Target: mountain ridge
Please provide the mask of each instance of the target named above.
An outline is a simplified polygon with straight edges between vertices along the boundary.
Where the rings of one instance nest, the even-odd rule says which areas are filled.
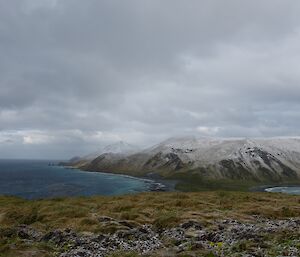
[[[70,159],[69,162],[74,163],[76,163],[76,161],[91,161],[101,155],[106,153],[110,153],[122,155],[129,155],[139,151],[140,149],[138,146],[131,144],[121,140],[111,144],[105,146],[100,148],[99,150],[80,157],[77,156]]]
[[[149,148],[128,155],[124,155],[116,153],[104,153],[89,161],[72,164],[81,169],[89,171],[97,171],[129,174],[127,175],[141,176],[158,175],[163,178],[172,179],[176,178],[184,179],[194,177],[201,180],[207,180],[211,181],[220,180],[246,181],[265,182],[296,182],[300,181],[300,138],[296,137],[266,138],[208,138],[186,137],[181,137],[177,138],[170,138]]]

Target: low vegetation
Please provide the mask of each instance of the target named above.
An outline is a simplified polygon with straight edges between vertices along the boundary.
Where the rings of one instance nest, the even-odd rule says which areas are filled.
[[[176,226],[188,220],[195,220],[208,227],[213,227],[216,220],[232,219],[244,222],[254,222],[256,217],[272,219],[285,219],[293,217],[300,217],[300,196],[294,196],[270,193],[253,193],[220,191],[213,192],[184,193],[180,192],[162,193],[144,193],[131,195],[111,197],[97,197],[59,198],[47,200],[37,200],[31,201],[13,197],[0,197],[0,257],[19,256],[57,256],[59,250],[55,244],[39,242],[31,244],[11,234],[11,230],[20,225],[24,224],[44,233],[58,229],[70,229],[80,233],[113,233],[120,229],[120,223],[99,223],[99,217],[110,217],[117,220],[124,220],[133,227],[142,224],[151,224],[155,229],[160,230]],[[120,253],[116,252],[110,256],[138,256],[138,253]],[[249,246],[249,242],[242,242],[235,248],[242,249]],[[282,242],[290,240],[284,235],[276,235]]]

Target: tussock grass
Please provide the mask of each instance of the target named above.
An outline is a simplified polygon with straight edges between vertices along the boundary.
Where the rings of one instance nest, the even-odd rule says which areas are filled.
[[[188,219],[195,219],[208,223],[214,219],[234,218],[247,220],[252,219],[253,215],[257,215],[269,218],[279,218],[300,217],[300,196],[293,196],[276,193],[261,193],[227,192],[207,192],[185,193],[171,192],[173,193],[143,193],[135,195],[130,195],[114,197],[94,197],[62,198],[47,200],[41,200],[31,201],[13,197],[8,197],[0,196],[0,227],[14,226],[20,224],[27,224],[46,231],[51,229],[64,228],[70,228],[80,231],[94,231],[108,230],[96,219],[101,216],[108,216],[120,220],[127,220],[142,224],[147,223],[151,223],[160,228],[172,226]]]
[[[215,192],[200,192],[188,193],[180,192],[156,193],[152,192],[114,197],[95,197],[61,198],[29,201],[15,197],[0,196],[0,257],[24,256],[37,257],[54,257],[53,253],[57,252],[55,246],[47,243],[38,242],[30,246],[15,236],[9,236],[17,225],[27,224],[45,232],[56,229],[70,228],[80,232],[112,233],[120,229],[124,229],[123,225],[113,220],[106,222],[102,222],[104,216],[124,221],[135,226],[139,224],[153,224],[158,230],[174,226],[191,219],[199,221],[204,225],[213,227],[215,219],[236,219],[242,221],[256,221],[254,215],[270,218],[281,219],[300,216],[300,196],[294,196],[277,193],[259,193],[219,191]],[[277,234],[276,242],[287,245],[300,235],[291,235]],[[241,242],[234,246],[237,250],[250,249],[254,246],[247,242]],[[177,256],[215,256],[211,253],[199,250],[199,253],[194,252],[190,255],[186,253]],[[139,255],[132,252],[116,252],[109,257],[116,257],[121,256],[134,257]],[[154,256],[168,256],[166,252],[162,249],[156,252]],[[146,257],[155,257],[151,255]]]

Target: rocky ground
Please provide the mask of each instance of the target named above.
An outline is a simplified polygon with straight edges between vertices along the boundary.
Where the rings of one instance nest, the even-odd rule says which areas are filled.
[[[196,192],[192,193],[166,192],[161,193],[155,192],[109,197],[84,197],[47,199],[31,201],[15,197],[0,196],[0,257],[123,257],[218,257],[229,257],[300,256],[300,196],[294,196],[274,193],[248,192]]]
[[[111,234],[93,233],[77,233],[70,229],[56,230],[45,233],[40,232],[28,225],[20,225],[11,230],[6,231],[6,237],[17,238],[28,245],[32,245],[38,242],[44,242],[52,245],[55,250],[52,256],[67,257],[93,257],[116,256],[212,256],[237,256],[252,257],[275,256],[300,256],[300,219],[288,219],[280,220],[264,219],[257,216],[255,222],[247,223],[229,219],[216,221],[215,223],[207,227],[197,221],[189,220],[179,225],[172,228],[162,229],[149,225],[142,225],[130,222],[114,219],[106,216],[102,216],[98,218],[99,223],[118,225],[120,229]]]

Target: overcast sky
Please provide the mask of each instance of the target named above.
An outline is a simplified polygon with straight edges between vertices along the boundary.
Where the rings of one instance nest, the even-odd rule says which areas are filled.
[[[150,145],[169,137],[189,134],[201,136],[238,137],[300,136],[300,1],[292,0],[122,0],[0,0],[0,158],[56,158],[61,159],[93,151],[103,145],[122,140],[142,146]]]

